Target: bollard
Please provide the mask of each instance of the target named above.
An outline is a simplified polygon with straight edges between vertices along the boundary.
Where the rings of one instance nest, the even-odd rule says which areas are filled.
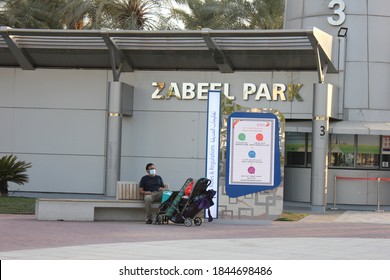
[[[377,180],[377,210],[374,212],[384,212],[384,210],[380,210],[380,190],[379,186],[380,184],[381,178],[378,177]]]
[[[333,196],[333,208],[329,208],[332,210],[337,210],[336,205],[336,197],[337,185],[336,187],[337,183],[337,176],[334,176],[334,181]]]

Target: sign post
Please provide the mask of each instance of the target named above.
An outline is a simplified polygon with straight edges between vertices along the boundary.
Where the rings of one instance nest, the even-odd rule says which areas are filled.
[[[206,177],[212,181],[209,188],[215,190],[216,194],[213,200],[215,204],[210,208],[210,212],[213,218],[218,218],[218,197],[219,175],[219,164],[220,142],[220,129],[221,107],[221,91],[213,91],[209,90],[208,93],[207,122],[206,145]]]

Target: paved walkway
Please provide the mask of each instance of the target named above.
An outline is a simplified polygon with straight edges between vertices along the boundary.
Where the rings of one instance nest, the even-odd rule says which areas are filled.
[[[259,225],[243,224],[237,225],[214,222],[210,223],[206,222],[200,226],[185,227],[181,224],[157,225],[147,225],[143,223],[115,222],[67,222],[37,221],[33,215],[0,215],[0,260],[44,260],[48,259],[59,260],[73,259],[100,260],[162,259],[167,260],[175,259],[200,260],[255,259],[282,260],[390,260],[390,213],[370,211],[329,211],[324,214],[311,214],[297,222],[273,222]]]

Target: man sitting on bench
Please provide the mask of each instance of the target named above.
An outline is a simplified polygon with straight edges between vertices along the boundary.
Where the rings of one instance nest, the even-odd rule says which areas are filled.
[[[146,214],[146,224],[152,224],[153,220],[152,219],[152,203],[157,202],[161,202],[163,193],[163,191],[167,189],[163,182],[162,176],[156,175],[156,169],[154,163],[148,163],[146,166],[146,171],[148,175],[143,176],[140,181],[139,188],[140,193],[144,195],[144,199]]]

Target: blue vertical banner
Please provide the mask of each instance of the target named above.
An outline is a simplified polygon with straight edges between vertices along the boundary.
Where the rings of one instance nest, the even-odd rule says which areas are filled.
[[[279,148],[279,123],[277,118],[274,114],[266,113],[237,112],[230,115],[228,119],[227,134],[227,153],[226,188],[226,192],[229,197],[237,197],[272,189],[278,187],[281,182],[280,151]]]
[[[206,177],[212,181],[209,188],[215,190],[216,194],[213,200],[215,204],[210,208],[211,214],[213,218],[218,218],[218,197],[219,175],[219,162],[220,144],[221,102],[221,91],[213,91],[209,90],[208,93],[207,118],[206,148]]]

